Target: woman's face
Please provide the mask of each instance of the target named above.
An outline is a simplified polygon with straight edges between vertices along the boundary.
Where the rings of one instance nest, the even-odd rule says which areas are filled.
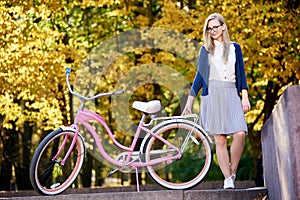
[[[225,25],[220,23],[218,19],[213,19],[208,22],[207,28],[206,28],[210,35],[214,40],[223,41],[223,37],[222,35],[224,28],[225,30]]]

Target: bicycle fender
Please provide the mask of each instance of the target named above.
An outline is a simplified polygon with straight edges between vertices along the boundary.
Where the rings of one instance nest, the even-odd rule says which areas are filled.
[[[64,131],[69,131],[76,132],[77,130],[75,128],[68,126],[61,126],[60,129]],[[84,141],[83,137],[78,130],[78,135],[83,141]]]
[[[60,129],[64,131],[71,131],[76,132],[76,129],[68,126],[61,126]]]

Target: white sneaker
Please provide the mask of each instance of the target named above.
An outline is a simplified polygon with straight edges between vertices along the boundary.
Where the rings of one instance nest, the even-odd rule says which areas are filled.
[[[233,180],[233,182],[235,182],[236,176],[237,175],[233,173],[231,176]]]
[[[224,184],[223,188],[226,189],[234,189],[234,182],[232,176],[229,177],[224,180]]]

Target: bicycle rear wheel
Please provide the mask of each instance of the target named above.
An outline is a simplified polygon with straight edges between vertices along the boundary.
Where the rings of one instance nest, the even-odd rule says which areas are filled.
[[[174,145],[181,149],[182,153],[181,159],[168,162],[162,162],[156,165],[150,166],[147,167],[149,175],[151,176],[153,180],[162,186],[171,189],[187,189],[195,186],[201,182],[209,171],[212,161],[212,152],[210,142],[206,135],[202,133],[202,130],[195,126],[184,122],[172,122],[163,126],[154,133],[164,138]],[[165,144],[155,137],[151,137],[148,142],[146,147],[145,158],[147,161],[172,155],[177,153]]]
[[[59,129],[54,131],[45,137],[39,145],[36,150],[33,156],[30,167],[30,178],[32,185],[35,190],[41,194],[46,195],[55,195],[61,193],[67,189],[74,181],[79,173],[83,163],[85,151],[83,140],[79,135],[73,148],[64,165],[60,164],[69,149],[76,131]],[[57,158],[53,160],[54,156],[58,153],[61,146],[63,146]]]

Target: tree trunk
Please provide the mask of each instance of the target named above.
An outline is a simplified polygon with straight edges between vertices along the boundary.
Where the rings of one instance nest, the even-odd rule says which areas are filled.
[[[30,158],[31,140],[33,130],[33,126],[29,122],[25,122],[24,125],[24,132],[20,137],[22,138],[21,142],[22,146],[21,150],[22,149],[20,157],[16,162],[18,162],[16,169],[16,180],[18,185],[18,189],[21,190],[29,190],[33,189],[30,182],[29,175],[30,162],[31,162]]]
[[[152,0],[149,0],[148,7],[148,15],[149,23],[148,24],[150,28],[153,24],[153,11],[152,13],[153,4]]]
[[[9,147],[11,142],[11,138],[6,136],[7,131],[1,127],[1,143],[3,147],[1,152],[0,163],[0,181],[1,179],[0,189],[1,191],[6,190],[6,191],[10,190],[10,183],[12,176],[12,162],[10,158],[10,154],[9,152],[11,147]]]
[[[86,156],[84,160],[83,166],[81,172],[81,178],[82,186],[85,187],[91,187],[92,170],[93,162],[93,158],[90,153],[87,152]]]
[[[101,173],[103,168],[106,166],[101,162],[95,159],[94,158],[94,163],[93,165],[96,172],[95,175],[95,186],[102,186],[106,177],[103,177]]]
[[[3,145],[2,152],[0,167],[0,178],[1,182],[0,186],[0,190],[8,190],[6,191],[13,189],[9,186],[12,186],[11,181],[15,182],[12,179],[12,170],[13,164],[15,164],[18,159],[17,153],[18,149],[18,134],[15,130],[15,126],[13,126],[13,129],[2,129],[1,134],[1,141]],[[14,125],[14,122],[10,122],[13,123]]]
[[[7,139],[5,132],[6,134],[5,128],[4,130],[2,126],[3,124],[4,116],[0,116],[0,146],[1,146],[4,148],[0,148],[0,155],[1,153],[0,160],[0,181],[1,179],[0,189],[1,191],[5,190],[9,190],[12,171],[12,165],[11,160],[5,159],[7,158],[6,145],[7,141],[8,137]]]

